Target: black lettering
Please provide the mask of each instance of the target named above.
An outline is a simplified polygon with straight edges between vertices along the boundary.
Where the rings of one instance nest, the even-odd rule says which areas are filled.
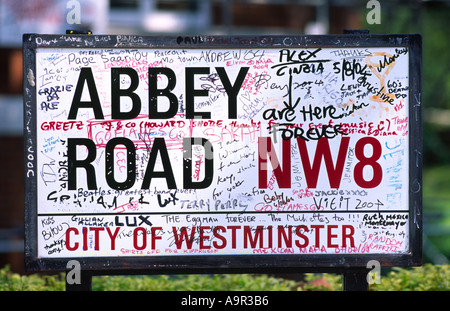
[[[149,160],[143,181],[142,189],[149,188],[152,178],[165,178],[169,189],[177,189],[176,183],[168,154],[167,149],[164,138],[155,138],[153,144],[150,154]],[[162,164],[165,170],[160,172],[155,172],[154,170],[158,153],[161,155]]]
[[[213,148],[211,143],[207,139],[203,138],[193,137],[188,138],[183,138],[183,149],[184,153],[183,158],[184,189],[202,189],[206,188],[211,185],[213,178],[214,173],[213,156]],[[193,182],[192,179],[192,147],[194,144],[203,146],[205,153],[205,170],[204,177],[203,181]]]
[[[141,108],[141,101],[139,95],[133,92],[138,88],[139,82],[139,78],[137,72],[132,68],[125,67],[123,68],[111,68],[111,109],[112,119],[132,119],[138,116],[140,112]],[[130,111],[126,112],[122,112],[120,106],[120,97],[127,96],[132,100],[132,107]],[[122,75],[127,75],[131,79],[131,83],[128,89],[120,89],[121,82],[120,77]]]
[[[85,138],[68,138],[68,150],[67,154],[68,158],[68,190],[77,190],[77,175],[76,168],[84,168],[86,172],[87,181],[88,189],[93,190],[97,189],[95,170],[94,166],[91,163],[95,160],[96,156],[96,148],[95,144],[92,140]],[[83,160],[77,160],[77,146],[81,145],[86,147],[88,151],[87,157]]]
[[[186,119],[210,119],[211,117],[210,112],[196,112],[194,109],[194,96],[208,96],[208,90],[202,89],[194,89],[194,75],[199,74],[209,74],[209,67],[187,67],[185,71],[186,81],[186,87],[185,91],[186,99]]]
[[[175,116],[178,110],[178,99],[176,95],[171,92],[175,87],[176,83],[176,77],[174,72],[169,68],[148,68],[149,84],[149,119],[169,119]],[[167,97],[170,105],[169,109],[165,112],[158,112],[158,97],[162,96]],[[158,77],[158,73],[166,76],[168,81],[166,88],[162,89],[158,89],[157,81]]]
[[[121,137],[117,137],[109,140],[106,145],[105,152],[105,174],[106,180],[108,184],[112,189],[119,190],[123,190],[131,188],[134,185],[136,177],[136,156],[135,147],[132,141],[126,138]],[[126,171],[127,175],[126,180],[122,182],[118,182],[115,180],[114,159],[114,150],[117,145],[122,145],[126,147],[127,161]]]
[[[76,119],[79,108],[92,108],[94,112],[95,119],[104,119],[98,94],[93,75],[92,69],[88,67],[81,68],[81,69],[78,81],[76,87],[70,110],[68,117],[69,120]],[[87,83],[89,93],[90,97],[90,101],[81,101],[81,98],[85,82]]]
[[[241,67],[237,77],[233,86],[231,83],[224,68],[222,67],[217,67],[216,69],[225,90],[228,96],[228,107],[229,111],[228,113],[230,119],[237,119],[237,96],[239,92],[247,74],[249,67]]]

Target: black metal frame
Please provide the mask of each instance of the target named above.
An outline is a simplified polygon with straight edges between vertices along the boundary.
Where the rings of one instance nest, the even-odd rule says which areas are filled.
[[[288,36],[211,36],[161,37],[106,35],[49,35],[25,34],[23,38],[24,100],[25,220],[25,258],[27,271],[65,271],[68,259],[42,259],[37,257],[37,210],[36,139],[36,90],[35,63],[36,49],[48,47],[67,48],[81,47],[86,48],[171,48],[175,49],[186,48],[280,48],[345,47],[409,47],[409,160],[409,230],[410,253],[401,254],[364,254],[242,255],[166,256],[138,258],[134,257],[71,258],[79,261],[82,269],[87,275],[118,274],[226,273],[277,272],[332,272],[362,276],[361,271],[367,273],[366,265],[368,261],[375,259],[383,266],[416,266],[422,264],[422,113],[421,92],[422,40],[420,35],[412,34],[372,35],[362,32],[340,35]]]

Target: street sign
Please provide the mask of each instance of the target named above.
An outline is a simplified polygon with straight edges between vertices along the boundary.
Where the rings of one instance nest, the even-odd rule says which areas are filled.
[[[24,84],[26,215],[26,262],[29,270],[64,270],[69,259],[78,259],[86,270],[148,269],[154,271],[202,271],[228,268],[262,270],[293,268],[365,267],[370,260],[377,260],[383,265],[411,266],[421,263],[421,40],[419,35],[261,36],[253,37],[211,36],[181,37],[156,37],[112,35],[31,35],[24,35]]]

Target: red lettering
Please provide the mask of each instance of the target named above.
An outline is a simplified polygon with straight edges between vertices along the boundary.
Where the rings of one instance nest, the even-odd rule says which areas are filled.
[[[354,236],[355,231],[354,227],[351,225],[343,225],[342,228],[342,247],[347,247],[347,239],[351,240],[350,241],[350,247],[355,247],[353,234]],[[350,229],[350,232],[348,233],[347,234],[347,229]]]
[[[87,231],[88,233],[88,229],[87,227],[83,227],[82,229],[83,237],[83,249],[84,251],[88,250],[88,236]]]
[[[113,235],[109,226],[108,228],[107,226],[106,230],[111,240],[111,250],[115,250],[115,240],[120,230],[119,226],[118,228],[117,226],[116,228]]]
[[[318,181],[321,166],[324,161],[330,187],[336,189],[340,187],[344,167],[347,153],[349,147],[350,137],[343,137],[342,136],[335,164],[331,152],[328,138],[320,138],[317,142],[316,149],[311,162],[305,140],[297,137],[298,148],[303,167],[308,188],[316,188]],[[277,181],[279,188],[291,188],[291,167],[290,140],[283,140],[282,145],[282,159],[283,167],[282,169],[270,137],[259,137],[258,142],[258,185],[260,189],[271,188],[272,179]],[[380,158],[382,154],[382,147],[380,143],[376,138],[370,137],[365,137],[358,140],[355,146],[355,155],[358,161],[354,168],[354,179],[356,184],[363,188],[375,188],[381,183],[383,174],[381,165],[377,162]],[[268,157],[273,169],[273,175],[271,180],[268,185],[267,174],[268,168],[267,159]],[[364,173],[366,166],[372,167],[372,173],[371,177],[364,177]],[[366,156],[365,151],[366,145],[372,145],[372,155]],[[261,208],[267,209],[263,205]]]
[[[204,230],[210,230],[210,227],[204,226],[200,226],[199,229],[200,239],[199,244],[199,248],[202,249],[209,249],[211,248],[210,245],[204,245],[204,241],[207,240],[209,240],[209,236],[204,234]]]
[[[50,131],[61,130],[66,131],[75,129],[79,130],[83,129],[83,122],[81,121],[60,121],[54,122],[56,121],[51,121],[47,122],[48,121],[41,123],[41,130],[46,131]]]
[[[288,228],[288,236],[286,236],[286,234],[284,226],[280,226],[282,225],[278,226],[278,246],[281,247],[282,247],[283,240],[287,248],[291,248],[292,246],[292,226],[289,225]]]
[[[137,227],[139,228],[134,229],[133,234],[133,247],[137,250],[142,250],[146,248],[147,244],[147,238],[146,229],[142,227]],[[138,243],[138,236],[140,232],[142,236],[142,243],[140,246]]]
[[[332,240],[333,238],[337,238],[339,236],[336,234],[332,234],[332,232],[331,232],[333,228],[338,228],[338,225],[328,225],[327,228],[327,247],[332,248],[337,248],[340,246],[337,244],[332,244]]]
[[[355,181],[360,187],[365,188],[375,188],[381,183],[383,174],[381,165],[377,161],[381,157],[382,153],[382,148],[380,142],[376,138],[370,137],[366,137],[359,139],[355,146],[355,155],[359,162],[355,165],[354,172],[354,177]],[[365,180],[363,175],[364,167],[368,166],[372,166],[373,176],[371,180]],[[364,150],[367,144],[372,145],[372,154],[370,157],[366,157]]]
[[[180,235],[178,235],[176,227],[173,227],[173,231],[175,242],[177,249],[181,249],[184,240],[185,242],[186,240],[186,245],[188,249],[192,249],[192,244],[194,240],[195,230],[196,232],[196,227],[192,227],[192,230],[190,235],[188,238],[188,231],[186,227],[184,227],[180,228]]]
[[[299,240],[295,241],[295,245],[299,248],[304,248],[308,246],[309,242],[309,240],[307,236],[303,234],[304,233],[300,230],[304,230],[304,232],[308,232],[309,231],[308,227],[304,225],[299,225],[301,226],[297,226],[296,231],[296,235],[304,240],[304,243],[300,244]]]
[[[291,188],[291,165],[290,144],[290,140],[283,140],[282,145],[282,154],[283,170],[281,167],[276,154],[274,145],[273,145],[270,137],[259,137],[258,140],[258,172],[259,188],[263,189],[267,189],[267,172],[268,168],[267,161],[267,156],[268,156],[273,169],[274,174],[278,184],[280,188]]]
[[[259,248],[263,248],[263,236],[264,226],[257,226],[256,229],[251,228],[253,227],[248,226],[244,226],[244,248],[248,248],[248,242],[250,243],[250,247],[252,248],[256,248],[257,246],[258,240],[259,242]],[[252,237],[252,232],[254,232],[254,237]]]
[[[213,236],[218,239],[222,241],[222,244],[220,245],[216,242],[218,241],[213,241],[213,247],[217,249],[222,249],[226,247],[227,243],[227,239],[218,233],[219,230],[223,232],[226,231],[226,228],[222,226],[218,226],[213,228]]]
[[[162,230],[162,227],[152,227],[151,230],[151,235],[152,249],[153,251],[156,247],[156,240],[161,240],[162,238],[161,236],[157,236],[156,233],[156,231],[158,231]]]
[[[320,247],[320,229],[324,228],[324,225],[311,225],[311,227],[314,231],[315,229],[315,247],[318,248]]]
[[[99,232],[104,230],[104,228],[102,227],[92,227],[91,226],[90,231],[94,231],[94,249],[98,251],[99,249],[99,244],[100,246],[99,239]]]
[[[316,188],[322,159],[325,161],[326,168],[331,188],[339,188],[340,184],[350,139],[349,137],[342,137],[339,149],[336,165],[334,168],[334,166],[331,154],[329,143],[327,138],[323,138],[319,139],[317,145],[312,167],[311,165],[306,145],[306,141],[297,137],[297,141],[300,155],[302,162],[308,188]]]
[[[74,243],[74,246],[71,246],[70,239],[71,241],[70,233],[73,231],[76,236],[77,234],[78,236],[79,232],[76,228],[71,227],[66,230],[66,246],[67,250],[72,251],[74,251],[78,249],[79,243],[77,242]]]
[[[227,226],[227,229],[231,229],[232,231],[232,249],[236,249],[236,231],[242,227],[239,226]]]
[[[242,245],[244,249],[253,249],[253,253],[269,253],[263,249],[272,249],[271,253],[279,253],[279,249],[291,249],[295,247],[301,252],[327,252],[328,248],[342,249],[355,248],[355,243],[354,239],[355,229],[352,225],[336,225],[314,224],[315,225],[281,226],[276,226],[277,234],[275,238],[273,232],[273,226],[266,226],[262,225],[254,226],[219,226],[215,227],[207,226],[173,228],[174,238],[175,244],[178,250],[183,248],[183,252],[187,254],[197,252],[211,252],[210,249],[222,249],[226,248],[231,238],[231,245],[232,249],[236,249],[237,245],[237,241],[242,241]],[[137,236],[136,232],[140,230],[145,233],[143,228],[135,229],[134,246],[136,250],[142,250],[145,246],[146,242],[145,237],[140,245],[137,241]],[[388,245],[395,244],[390,239]],[[163,228],[158,228],[155,230],[160,230]],[[314,239],[313,243],[310,239]],[[193,246],[198,246],[198,249]]]

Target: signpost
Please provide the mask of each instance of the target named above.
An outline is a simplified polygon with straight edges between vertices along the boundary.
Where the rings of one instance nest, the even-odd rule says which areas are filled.
[[[383,266],[409,266],[421,264],[421,166],[421,40],[419,35],[379,35],[355,34],[324,36],[297,36],[237,37],[229,36],[155,37],[99,35],[31,35],[23,35],[26,208],[26,266],[31,271],[65,270],[68,260],[77,259],[83,271],[90,273],[166,273],[302,271],[333,271],[345,273],[350,267],[365,270],[369,260],[376,260]]]

